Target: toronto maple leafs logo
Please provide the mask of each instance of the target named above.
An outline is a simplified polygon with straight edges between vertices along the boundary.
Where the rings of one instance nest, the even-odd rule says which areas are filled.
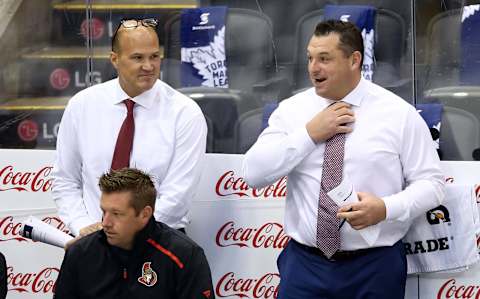
[[[464,6],[462,14],[462,23],[468,18],[473,15],[478,11],[480,10],[480,4],[475,4],[477,5],[472,5]]]
[[[182,61],[184,62],[191,63],[203,80],[202,85],[212,87],[221,87],[228,88],[227,68],[225,58],[225,47],[224,43],[225,37],[225,26],[223,26],[214,37],[213,41],[208,46],[189,48],[182,48]]]
[[[367,33],[367,29],[363,29],[361,33],[364,43],[364,53],[362,70],[362,74],[364,78],[371,81],[372,79],[373,74],[374,54],[374,29],[372,29]]]

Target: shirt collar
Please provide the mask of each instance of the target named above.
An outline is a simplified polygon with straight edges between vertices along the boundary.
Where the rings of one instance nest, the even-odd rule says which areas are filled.
[[[367,85],[368,84],[362,76],[359,82],[355,88],[351,91],[342,99],[339,101],[345,102],[353,106],[355,106],[359,107],[366,93]],[[334,103],[335,101],[324,98],[323,98],[326,102],[329,105]]]
[[[154,104],[156,92],[155,91],[155,85],[159,83],[157,81],[154,86],[150,89],[135,97],[131,98],[129,97],[121,87],[118,78],[116,78],[115,81],[115,97],[113,98],[113,102],[114,104],[118,104],[122,102],[126,99],[130,99],[134,101],[135,103],[148,109],[150,109]]]
[[[342,101],[347,103],[353,106],[360,106],[363,99],[365,95],[365,91],[367,87],[367,83],[365,79],[361,77],[359,82],[355,88],[342,99]]]

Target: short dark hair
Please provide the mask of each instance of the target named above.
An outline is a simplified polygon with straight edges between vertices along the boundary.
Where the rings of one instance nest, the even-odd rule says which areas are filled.
[[[339,20],[327,20],[317,24],[314,33],[315,37],[324,36],[334,33],[339,35],[339,48],[347,57],[351,55],[354,51],[360,51],[362,59],[361,61],[363,65],[364,48],[363,39],[360,30],[352,23]]]
[[[137,215],[146,206],[151,206],[154,211],[156,196],[157,193],[154,184],[150,176],[146,173],[140,170],[132,168],[123,168],[119,170],[112,170],[108,173],[102,175],[99,181],[99,186],[101,191],[106,194],[109,194],[117,192],[130,192],[132,196],[130,202],[131,206],[135,209]]]

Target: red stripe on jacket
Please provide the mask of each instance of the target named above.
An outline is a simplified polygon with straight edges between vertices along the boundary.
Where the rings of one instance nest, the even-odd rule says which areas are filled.
[[[183,263],[179,260],[179,258],[170,251],[163,247],[152,239],[148,239],[147,242],[160,251],[166,255],[177,264],[177,266],[181,269],[185,268],[184,267]]]

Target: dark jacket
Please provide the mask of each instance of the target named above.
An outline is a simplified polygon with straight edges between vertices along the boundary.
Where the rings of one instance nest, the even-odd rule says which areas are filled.
[[[1,252],[0,254],[0,299],[2,299],[6,298],[7,293],[8,289],[7,282],[7,266],[5,257]]]
[[[199,299],[214,298],[210,269],[202,248],[184,234],[162,223],[156,222],[152,218],[145,228],[137,234],[132,251],[128,252],[108,244],[104,231],[98,231],[79,240],[66,252],[56,284],[54,299],[67,299],[79,298],[83,299],[130,298]]]

